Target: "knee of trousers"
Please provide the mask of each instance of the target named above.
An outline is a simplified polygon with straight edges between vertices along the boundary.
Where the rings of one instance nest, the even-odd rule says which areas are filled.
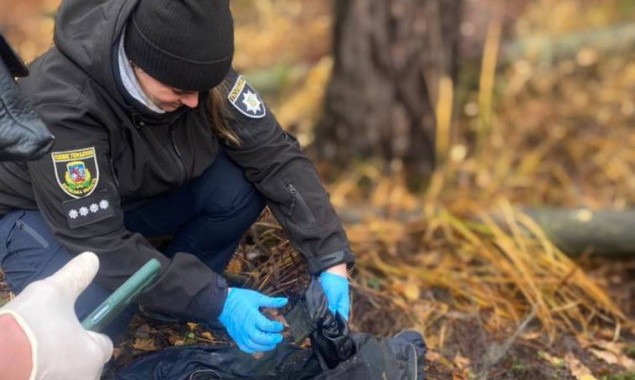
[[[241,214],[246,213],[250,214],[255,212],[259,215],[265,207],[266,203],[262,194],[257,190],[255,186],[244,178],[235,179],[229,180],[226,186],[213,188],[207,190],[203,188],[199,189],[199,194],[197,194],[200,209],[204,214],[215,217],[232,217]]]

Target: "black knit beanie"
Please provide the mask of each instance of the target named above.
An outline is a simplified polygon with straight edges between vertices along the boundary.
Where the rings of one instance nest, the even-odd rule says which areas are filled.
[[[124,43],[128,58],[151,76],[163,83],[181,90],[192,91],[202,91],[211,89],[220,83],[229,71],[233,55],[233,22],[229,7],[229,0],[140,0],[127,24]]]

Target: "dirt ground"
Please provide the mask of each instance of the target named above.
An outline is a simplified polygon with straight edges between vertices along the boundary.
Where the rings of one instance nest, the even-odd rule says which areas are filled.
[[[486,331],[482,323],[489,316],[482,311],[479,315],[454,314],[434,325],[426,332],[426,336],[438,336],[442,327],[446,337],[442,344],[428,351],[424,370],[425,378],[430,380],[485,379],[503,380],[520,379],[554,379],[575,380],[580,378],[574,376],[561,359],[569,353],[582,362],[598,379],[611,380],[635,380],[635,374],[617,365],[611,365],[593,355],[582,345],[586,343],[574,334],[561,334],[551,343],[544,334],[539,333],[540,327],[531,321],[521,332],[516,325],[494,331]],[[217,332],[204,331],[199,325],[174,325],[157,323],[137,315],[126,335],[119,340],[116,352],[117,359],[112,362],[104,378],[111,379],[118,368],[145,354],[167,346],[195,344],[214,344],[227,341],[227,337]],[[625,260],[617,262],[599,262],[587,263],[590,273],[604,276],[621,285],[610,288],[612,297],[619,302],[622,309],[628,312],[629,318],[633,321],[635,306],[635,260]],[[629,357],[635,358],[635,335],[633,331],[621,331],[620,341],[626,343]],[[612,340],[614,331],[608,328],[592,338]]]
[[[553,342],[549,342],[546,336],[536,333],[538,326],[530,323],[512,342],[509,338],[518,332],[515,326],[493,332],[487,332],[482,327],[482,319],[488,316],[461,315],[450,321],[448,331],[449,336],[442,347],[432,354],[428,354],[425,374],[427,379],[459,379],[478,378],[502,380],[513,379],[577,379],[563,363],[550,361],[549,357],[562,358],[571,353],[583,363],[598,379],[615,380],[635,379],[635,373],[626,371],[622,367],[610,364],[589,353],[583,345],[586,345],[583,339],[579,339],[573,334],[560,334]],[[631,321],[635,320],[635,259],[586,259],[579,263],[598,282],[607,282],[611,298],[615,300]],[[622,331],[620,341],[626,344],[626,353],[630,358],[635,358],[635,330]],[[592,338],[609,340],[613,339],[614,330],[608,328]],[[428,332],[432,335],[438,334],[438,329]]]

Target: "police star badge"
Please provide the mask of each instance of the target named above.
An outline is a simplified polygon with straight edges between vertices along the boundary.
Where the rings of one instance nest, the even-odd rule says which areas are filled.
[[[256,92],[246,81],[243,76],[238,76],[234,85],[228,95],[228,99],[233,106],[244,115],[251,118],[263,118],[266,114],[266,107]]]
[[[99,170],[94,147],[67,151],[53,152],[51,154],[54,166],[57,182],[64,192],[74,198],[81,198],[90,195],[95,189],[99,180]]]

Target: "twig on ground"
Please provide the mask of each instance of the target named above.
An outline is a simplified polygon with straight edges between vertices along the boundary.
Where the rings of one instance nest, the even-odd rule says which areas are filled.
[[[490,346],[484,359],[485,366],[474,378],[478,380],[487,380],[490,370],[503,358],[520,335],[520,334],[524,332],[528,325],[535,317],[538,309],[537,304],[534,304],[530,313],[511,336],[501,345],[494,344]]]

